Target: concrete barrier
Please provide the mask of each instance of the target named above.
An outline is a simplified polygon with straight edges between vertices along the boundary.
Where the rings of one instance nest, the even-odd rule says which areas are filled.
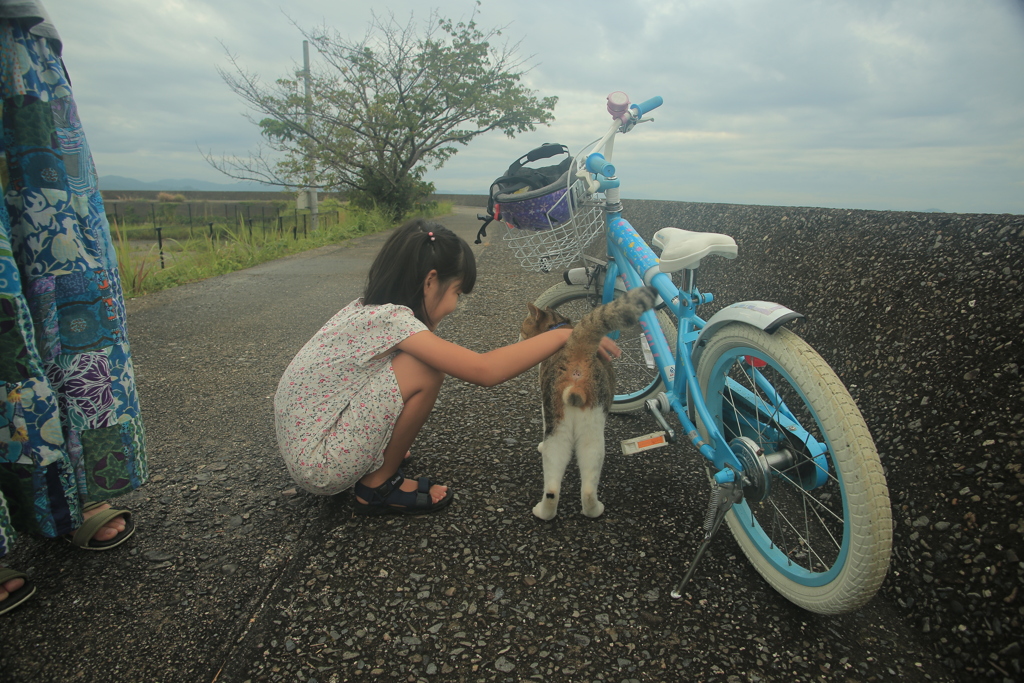
[[[1024,216],[923,213],[637,201],[626,203],[625,215],[647,238],[663,226],[731,234],[740,246],[737,260],[709,259],[701,266],[700,282],[717,297],[710,311],[745,298],[777,301],[808,316],[794,328],[824,356],[850,389],[870,426],[886,469],[895,519],[893,574],[884,586],[917,628],[937,634],[939,652],[953,668],[969,667],[980,654],[1018,651],[1024,596],[1019,594],[1024,573],[1024,388],[1019,367],[1024,357]]]

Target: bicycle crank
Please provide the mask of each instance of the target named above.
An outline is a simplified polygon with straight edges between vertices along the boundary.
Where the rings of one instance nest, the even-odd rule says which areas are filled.
[[[674,429],[672,429],[665,418],[665,414],[669,412],[671,408],[667,397],[664,392],[660,392],[655,398],[645,401],[645,408],[654,418],[664,432],[669,443],[675,443],[678,438]]]

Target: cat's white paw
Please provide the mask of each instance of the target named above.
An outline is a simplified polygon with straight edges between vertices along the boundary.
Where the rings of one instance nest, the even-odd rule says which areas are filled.
[[[544,442],[542,442],[537,445],[537,451],[543,454],[544,450]]]
[[[535,516],[545,521],[549,521],[557,515],[557,502],[552,499],[545,498],[543,500],[533,507],[532,511]]]
[[[588,504],[589,503],[583,503],[582,512],[585,516],[592,518],[597,518],[603,514],[605,507],[603,503],[596,499]]]

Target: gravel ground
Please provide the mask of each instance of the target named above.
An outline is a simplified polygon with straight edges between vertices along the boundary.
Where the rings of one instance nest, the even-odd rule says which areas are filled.
[[[1024,331],[1021,300],[1023,218],[634,202],[626,216],[651,228],[669,225],[732,233],[741,247],[738,261],[703,266],[703,283],[725,303],[748,298],[773,299],[809,315],[798,329],[841,374],[862,407],[887,469],[896,525],[892,569],[877,597],[860,612],[823,618],[792,606],[764,584],[723,531],[679,602],[667,596],[699,542],[707,489],[692,450],[683,445],[622,457],[616,441],[654,429],[645,416],[612,416],[602,491],[607,513],[597,521],[583,517],[569,494],[556,521],[544,524],[529,513],[541,490],[539,409],[532,372],[491,390],[448,380],[407,470],[451,483],[458,496],[448,511],[418,519],[353,518],[348,493],[324,500],[295,490],[275,453],[270,396],[289,358],[331,314],[358,294],[364,270],[383,237],[374,236],[130,302],[129,323],[150,440],[152,481],[122,501],[139,515],[140,530],[120,552],[84,554],[60,543],[26,539],[6,561],[29,572],[40,591],[31,604],[1,618],[0,679],[15,681],[340,681],[375,678],[399,681],[963,681],[1020,679],[1022,544],[1022,393],[1017,364]],[[521,271],[495,234],[480,252],[479,286],[439,330],[447,338],[480,351],[513,341],[526,305],[556,279]],[[472,238],[472,209],[461,209],[445,222]],[[569,471],[565,491],[576,490],[579,477]]]

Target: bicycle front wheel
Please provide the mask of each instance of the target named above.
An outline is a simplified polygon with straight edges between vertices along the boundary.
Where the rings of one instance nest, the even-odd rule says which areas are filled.
[[[791,602],[818,614],[838,614],[861,607],[876,593],[889,567],[892,538],[891,508],[882,466],[863,417],[840,379],[809,345],[789,330],[781,329],[772,334],[741,323],[732,323],[715,332],[704,347],[697,370],[699,384],[714,422],[744,466],[744,500],[731,509],[726,519],[741,549],[766,581]],[[699,419],[696,423],[706,439],[709,432]]]
[[[645,401],[664,390],[664,385],[642,333],[641,326],[637,324],[621,331],[617,343],[622,351],[622,356],[614,362],[616,377],[616,392],[611,409],[612,413],[629,413],[643,408]],[[552,308],[576,323],[585,315],[601,303],[601,293],[583,286],[559,283],[546,290],[534,303],[539,308]],[[676,343],[676,327],[669,315],[659,309],[656,316],[674,353]]]

